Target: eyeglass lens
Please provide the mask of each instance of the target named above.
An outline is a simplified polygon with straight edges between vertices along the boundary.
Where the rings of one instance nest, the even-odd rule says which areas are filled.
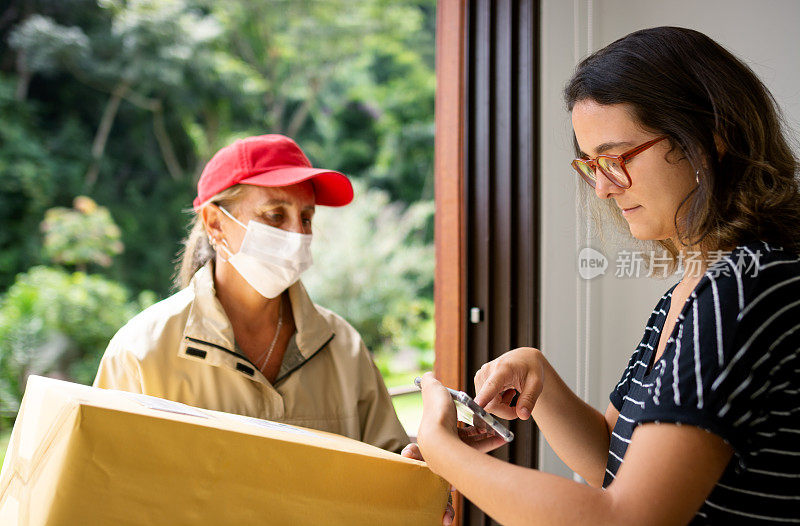
[[[602,157],[598,157],[597,162],[598,166],[609,179],[615,184],[621,187],[628,187],[628,181],[621,163],[617,159]],[[574,165],[586,182],[594,187],[597,179],[595,169],[588,162],[581,160],[576,160]]]

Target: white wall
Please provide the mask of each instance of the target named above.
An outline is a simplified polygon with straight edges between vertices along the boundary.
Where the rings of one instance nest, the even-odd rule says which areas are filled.
[[[704,32],[749,64],[770,89],[784,111],[796,141],[800,140],[800,1],[795,0],[542,0],[541,85],[541,203],[542,275],[542,349],[570,386],[599,411],[604,411],[608,404],[608,395],[642,335],[644,326],[653,306],[670,284],[662,280],[614,278],[616,247],[604,247],[592,238],[588,242],[584,220],[575,213],[579,205],[576,187],[578,179],[568,164],[573,159],[571,126],[561,93],[577,62],[586,55],[637,29],[663,25],[688,27]],[[586,281],[578,276],[578,252],[587,244],[601,250],[610,260],[605,276]],[[543,442],[539,464],[544,471],[569,476],[573,475]]]

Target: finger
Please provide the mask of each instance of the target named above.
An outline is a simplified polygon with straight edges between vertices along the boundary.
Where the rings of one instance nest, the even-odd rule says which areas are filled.
[[[473,436],[476,432],[474,426],[467,426],[465,427],[458,427],[458,429],[457,429],[459,437],[464,438]]]
[[[502,394],[498,394],[487,403],[483,407],[489,412],[493,412],[504,407],[503,399]]]
[[[503,403],[502,394],[510,389],[517,389],[513,377],[513,371],[506,365],[501,364],[495,367],[491,375],[487,378],[482,387],[475,397],[475,401],[490,413],[497,415],[505,419],[513,419],[517,418],[516,410],[508,405]]]
[[[511,420],[516,419],[517,417],[516,409],[509,406],[501,403],[500,398],[494,400],[488,404],[484,408],[487,412],[504,419]]]
[[[458,429],[458,434],[461,441],[479,451],[484,452],[491,451],[505,444],[505,440],[501,437],[490,427],[482,428],[472,426],[461,428]]]
[[[458,427],[458,433],[459,437],[463,440],[468,439],[481,435],[485,436],[494,433],[494,431],[488,428],[482,428],[475,426],[467,426],[465,427]]]
[[[482,407],[485,407],[488,403],[493,401],[499,394],[505,390],[505,380],[501,378],[496,369],[483,383],[481,387],[476,389],[477,393],[475,398],[475,402]]]
[[[426,402],[429,399],[431,403],[441,402],[442,399],[451,400],[449,392],[444,387],[434,376],[432,372],[427,372],[422,377],[421,386],[423,401],[424,406]]]
[[[506,444],[506,442],[503,438],[496,434],[480,437],[475,437],[465,441],[469,446],[482,453],[487,453],[496,449]]]
[[[444,423],[452,427],[454,432],[457,423],[455,407],[450,394],[444,386],[434,377],[432,373],[428,372],[423,375],[421,383],[423,406],[423,420],[425,420],[427,415],[440,419],[440,423]]]
[[[525,384],[521,391],[517,400],[516,408],[516,415],[523,420],[528,419],[531,415],[536,402],[542,390],[542,384],[541,379],[534,375],[528,375],[525,381]]]
[[[442,523],[444,526],[448,526],[452,525],[454,518],[455,513],[452,504],[448,502],[443,516]]]
[[[482,386],[489,375],[492,368],[491,363],[493,362],[489,362],[484,364],[479,368],[474,377],[474,384],[476,392],[480,392]]]
[[[514,389],[507,389],[500,395],[502,404],[505,405],[511,406],[512,401],[518,392]]]
[[[415,443],[411,443],[406,446],[401,452],[401,456],[415,460],[424,461],[424,460],[417,444]]]

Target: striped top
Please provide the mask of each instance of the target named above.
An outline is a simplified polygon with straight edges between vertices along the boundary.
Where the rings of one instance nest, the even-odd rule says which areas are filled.
[[[800,257],[765,243],[754,243],[737,248],[710,267],[684,305],[659,361],[652,363],[670,304],[673,287],[661,298],[650,317],[643,338],[609,399],[620,414],[613,431],[603,487],[609,487],[622,463],[636,424],[650,422],[668,422],[697,426],[720,436],[733,447],[735,453],[721,478],[690,524],[694,525],[765,524],[800,524]]]

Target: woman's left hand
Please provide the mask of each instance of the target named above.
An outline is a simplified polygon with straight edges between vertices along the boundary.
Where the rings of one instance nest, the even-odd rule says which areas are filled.
[[[426,373],[422,378],[423,415],[418,432],[418,444],[411,443],[403,449],[401,455],[421,461],[425,461],[422,451],[423,443],[426,444],[425,450],[432,458],[436,456],[434,449],[447,442],[448,438],[458,440],[457,417],[454,404],[449,393],[443,385],[434,378],[432,373]],[[442,526],[448,526],[452,524],[455,515],[452,503],[452,485],[451,494],[442,517]],[[437,471],[428,463],[429,467],[435,472]]]
[[[423,404],[423,412],[418,434],[418,443],[423,455],[427,458],[432,456],[434,448],[444,442],[458,438],[456,409],[450,394],[444,386],[429,372],[423,375],[421,385]]]
[[[429,465],[434,464],[433,470],[437,471],[435,465],[439,451],[455,438],[482,452],[487,452],[495,449],[505,444],[504,440],[489,429],[485,429],[474,427],[458,427],[456,410],[451,395],[441,383],[435,379],[432,373],[426,373],[422,378],[423,415],[418,433],[418,443],[422,453]]]
[[[461,441],[482,452],[488,452],[506,443],[503,439],[489,430],[472,427],[458,427],[456,410],[451,395],[443,385],[435,379],[432,373],[426,373],[422,378],[423,414],[417,437],[419,443],[406,446],[400,455],[427,462],[432,471],[441,473],[436,467],[431,465],[430,461],[434,459],[438,460],[439,454],[448,447],[448,443],[452,444],[452,440]],[[443,524],[448,525],[452,523],[454,516],[453,505],[449,501],[443,515]]]

